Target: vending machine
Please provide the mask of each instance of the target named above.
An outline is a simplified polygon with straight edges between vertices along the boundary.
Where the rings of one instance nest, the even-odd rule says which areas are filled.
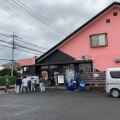
[[[78,83],[77,74],[76,70],[71,69],[67,69],[66,72],[65,76],[66,80],[66,89],[68,90],[70,90],[73,89],[71,90],[78,89]]]

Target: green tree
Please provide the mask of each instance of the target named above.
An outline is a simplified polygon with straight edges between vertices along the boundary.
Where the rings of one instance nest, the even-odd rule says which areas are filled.
[[[11,68],[7,67],[9,68],[5,68],[1,70],[0,71],[0,76],[11,76]],[[19,73],[15,70],[13,70],[13,76],[17,76],[21,74]]]

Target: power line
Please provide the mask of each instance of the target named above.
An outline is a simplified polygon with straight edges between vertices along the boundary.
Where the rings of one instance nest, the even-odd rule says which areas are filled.
[[[9,48],[13,48],[6,45],[0,44],[0,46],[3,46]]]
[[[42,53],[44,53],[44,52],[32,49],[33,48],[30,48],[20,45],[15,44],[15,45],[20,47],[23,48],[31,50]],[[0,40],[0,42],[2,42],[7,43],[12,45],[13,43],[8,42],[3,40]],[[3,45],[6,47],[7,47],[9,46]],[[10,47],[8,48],[13,48],[11,47]],[[15,47],[15,49],[16,49],[16,48]]]
[[[34,33],[29,31],[29,32],[25,30],[18,28],[14,27],[14,28],[20,30],[21,30],[27,33],[32,33],[34,35],[46,38],[50,38],[49,37],[38,34]],[[9,26],[13,27],[12,25],[10,25],[0,22],[0,24],[7,26]]]
[[[20,2],[22,5],[19,4],[13,0],[12,0],[15,4],[21,8],[21,10],[25,10],[25,12],[27,12],[30,16],[39,21],[42,23],[56,32],[60,33],[59,32],[61,33],[59,34],[62,34],[67,35],[62,31],[64,30],[62,30],[59,28],[57,28],[59,27],[50,22],[46,19],[44,18],[40,15],[28,7],[22,3]],[[23,7],[23,5],[29,9],[28,11],[27,9]],[[12,4],[12,2],[8,1],[8,2]],[[29,10],[30,10],[30,11],[29,12]],[[31,11],[32,11],[32,12],[31,13]],[[53,27],[53,25],[54,25],[54,26]]]
[[[22,14],[24,14],[24,15],[30,15],[28,17],[31,17],[33,18],[39,22],[43,23],[45,25],[53,30],[56,32],[61,35],[62,34],[67,35],[62,32],[60,30],[56,29],[53,27],[50,26],[50,23],[49,24],[42,20],[41,19],[39,16],[36,16],[34,13],[31,12],[26,9],[24,7],[18,4],[19,4],[12,0],[14,3],[12,3],[13,2],[7,1],[9,5],[9,4],[13,6],[18,11],[22,12]],[[45,29],[45,26],[44,29]],[[15,4],[14,3],[15,3]],[[16,4],[16,5],[15,5]]]
[[[0,45],[8,48],[12,48],[12,60],[11,58],[12,63],[11,72],[11,76],[13,76],[13,68],[14,54],[14,49],[19,50],[24,52],[31,53],[31,52],[23,50],[20,49],[15,47],[16,46],[22,47],[23,48],[32,50],[43,53],[42,51],[35,50],[30,48],[19,45],[15,44],[14,38],[18,36],[14,35],[14,32],[13,35],[4,34],[0,34],[7,37],[11,37],[12,35],[13,39],[12,43],[8,42],[4,40],[0,40],[0,42],[7,43],[7,44],[11,44],[13,46],[11,47],[10,47],[6,45],[0,44]],[[31,54],[35,54],[37,55],[39,54],[33,53]],[[3,60],[2,58],[1,60]]]
[[[44,53],[44,52],[37,50],[30,48],[20,45],[16,44],[15,45],[20,47],[23,48],[31,50],[42,53]]]
[[[48,49],[35,45],[31,43],[26,42],[22,40],[19,40],[23,38],[17,38],[19,39],[14,39],[16,40],[30,45],[41,48],[45,50],[49,50]]]
[[[8,9],[8,6],[3,5],[5,4],[0,3],[2,8],[6,11],[13,15],[19,19],[30,25],[31,25],[37,29],[40,30],[44,30],[40,28],[38,24],[37,24],[32,21],[29,21],[32,19],[27,19],[24,17],[20,17],[20,14],[18,17],[18,14],[14,11],[16,10],[12,11],[9,7]],[[54,39],[57,38],[55,39],[59,39],[52,35],[54,34],[51,34],[51,35],[48,36],[50,37],[54,37]],[[47,32],[46,35],[48,35]],[[24,14],[23,12],[22,15]],[[41,32],[43,31],[38,31]],[[55,33],[54,35],[56,35]],[[30,23],[29,24],[29,22],[30,22]]]
[[[35,45],[31,43],[26,42],[22,40],[19,40],[23,38],[18,37],[16,38],[15,39],[15,40],[28,44],[33,46],[41,48],[45,50],[49,50],[48,49]],[[13,37],[11,35],[7,34],[0,33],[0,35],[7,37]]]
[[[36,53],[35,53],[24,50],[22,50],[18,48],[15,49],[17,50],[25,52],[30,53],[37,55],[41,55]]]
[[[19,47],[27,49],[38,52],[43,53],[44,53],[44,52],[37,50],[27,47],[20,45],[19,45],[15,43],[14,44],[14,45]],[[0,40],[0,42],[2,42],[7,43],[12,45],[13,43],[8,42],[3,40]],[[11,48],[12,48],[12,47],[11,46]],[[15,48],[16,48],[16,47],[15,46]]]
[[[48,20],[41,15],[35,11],[34,11],[30,8],[18,0],[17,1],[27,8],[34,13],[42,18],[43,18],[43,20],[49,24],[49,23],[55,27],[59,29],[63,32],[63,30],[66,34],[67,33],[69,32],[62,29],[56,25],[54,24],[49,20]],[[13,1],[15,0],[11,0]]]
[[[29,53],[33,54],[40,55],[40,54],[35,53],[23,50],[22,50],[18,48],[15,49],[17,50]],[[13,48],[6,45],[0,44],[0,46],[6,47],[9,48]]]
[[[11,35],[7,34],[0,33],[0,35],[7,37],[11,37]]]
[[[10,59],[0,59],[0,60],[4,60],[11,61]]]

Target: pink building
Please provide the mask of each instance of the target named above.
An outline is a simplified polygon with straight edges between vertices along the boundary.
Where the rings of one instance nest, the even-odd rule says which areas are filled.
[[[35,65],[35,63],[36,57],[32,57],[34,58],[28,59],[19,60],[21,68],[23,66],[25,66]]]
[[[25,75],[35,75],[35,64],[36,56],[32,57],[34,58],[20,60],[19,63],[20,61],[20,65],[22,69],[22,73]]]
[[[120,22],[119,24],[120,18],[120,3],[116,2],[114,2],[87,22],[59,43],[47,52],[41,56],[36,60],[35,69],[35,73],[41,75],[42,71],[47,71],[48,73],[48,79],[52,81],[54,78],[54,72],[64,73],[66,68],[72,68],[80,72],[102,71],[104,71],[108,68],[113,67],[120,67],[120,40],[120,32],[119,34],[120,28]]]
[[[120,67],[120,32],[119,34],[120,28],[120,23],[119,25],[120,17],[120,6],[116,4],[112,5],[108,8],[103,11],[105,12],[100,13],[96,16],[90,21],[84,27],[80,29],[73,35],[65,41],[62,45],[58,47],[59,50],[71,56],[77,60],[81,60],[82,58],[82,56],[87,55],[89,60],[94,60],[94,66],[97,70],[101,71],[105,71],[107,68],[112,67]]]

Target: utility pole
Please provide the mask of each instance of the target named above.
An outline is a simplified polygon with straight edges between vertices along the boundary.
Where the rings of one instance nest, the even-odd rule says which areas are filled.
[[[13,37],[12,46],[12,58],[11,62],[12,60],[11,71],[11,76],[13,76],[13,72],[14,64],[13,66],[14,62],[13,64],[14,60],[14,51],[15,47],[14,36],[14,31],[12,37]]]

